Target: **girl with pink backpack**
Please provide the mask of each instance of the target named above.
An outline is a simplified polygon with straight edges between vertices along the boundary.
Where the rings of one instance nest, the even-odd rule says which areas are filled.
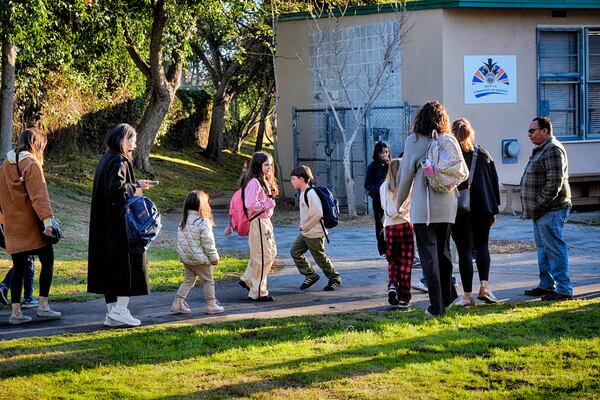
[[[239,285],[248,290],[248,298],[252,301],[268,302],[273,301],[273,297],[269,295],[267,288],[267,276],[275,260],[277,252],[271,220],[276,203],[274,199],[279,193],[278,185],[275,177],[273,159],[268,153],[260,151],[253,154],[248,171],[241,184],[243,202],[249,222],[248,242],[250,255],[247,269],[240,278]]]

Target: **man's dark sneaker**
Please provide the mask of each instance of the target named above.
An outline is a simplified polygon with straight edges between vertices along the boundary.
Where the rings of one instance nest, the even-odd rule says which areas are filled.
[[[238,283],[241,287],[249,291],[250,289],[246,283],[244,281],[240,280],[239,279]]]
[[[573,296],[556,292],[552,292],[541,297],[541,300],[546,301],[552,301],[569,300],[573,298]]]
[[[5,304],[5,305],[9,304],[8,299],[8,288],[2,283],[0,283],[0,303]]]
[[[399,301],[397,295],[396,289],[394,286],[390,286],[390,287],[388,290],[388,303],[395,306],[399,304]]]
[[[307,289],[317,282],[320,278],[320,276],[315,274],[306,278],[302,284],[301,283],[300,289],[303,290]]]
[[[324,287],[324,291],[333,291],[337,289],[341,284],[341,282],[339,281],[334,280],[330,280],[326,286]]]
[[[274,298],[270,295],[266,295],[268,296],[262,296],[255,299],[248,297],[249,300],[253,302],[270,302],[274,301]]]
[[[533,289],[528,289],[524,291],[524,294],[528,296],[543,296],[545,295],[554,293],[555,292],[551,289],[546,289],[537,287]]]

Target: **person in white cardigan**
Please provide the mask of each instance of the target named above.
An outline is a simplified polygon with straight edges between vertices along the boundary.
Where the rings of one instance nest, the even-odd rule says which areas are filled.
[[[439,316],[444,314],[446,309],[458,296],[455,288],[451,281],[453,268],[449,245],[451,228],[456,218],[458,193],[456,189],[446,193],[437,192],[426,185],[426,178],[419,162],[425,158],[433,130],[451,137],[460,154],[459,144],[451,134],[450,120],[443,105],[437,101],[432,101],[425,104],[417,115],[412,129],[413,133],[405,141],[404,155],[400,174],[398,176],[396,205],[399,210],[412,191],[410,218],[414,228],[419,256],[421,260],[424,276],[427,283],[429,298],[431,303],[426,312],[427,316]],[[429,190],[429,201],[427,201],[427,194]]]
[[[385,237],[387,246],[386,253],[386,258],[388,262],[388,303],[397,306],[402,309],[406,309],[410,306],[411,292],[411,277],[414,255],[414,248],[413,229],[409,218],[410,206],[410,198],[406,199],[399,211],[396,205],[397,190],[396,185],[401,162],[401,158],[394,158],[390,162],[386,178],[380,188],[380,198],[384,216]]]
[[[207,304],[206,313],[211,314],[217,314],[225,311],[216,299],[212,269],[219,261],[219,255],[216,248],[214,236],[212,228],[214,224],[208,196],[204,191],[192,191],[187,196],[184,204],[183,217],[178,229],[177,240],[177,251],[184,266],[185,279],[178,290],[170,308],[173,314],[192,313],[186,301],[188,293],[194,286],[198,277],[203,284],[204,297]]]

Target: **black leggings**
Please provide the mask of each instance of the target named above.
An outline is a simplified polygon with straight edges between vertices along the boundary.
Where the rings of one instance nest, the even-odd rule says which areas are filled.
[[[384,236],[384,225],[383,227],[384,211],[381,205],[380,197],[372,197],[373,213],[374,213],[375,227],[378,250],[380,255],[385,255],[387,250],[386,242]]]
[[[472,292],[473,270],[473,249],[475,252],[475,257],[480,281],[489,281],[490,262],[489,245],[489,234],[492,223],[493,214],[476,214],[467,213],[457,216],[456,221],[452,229],[452,236],[455,242],[457,248],[459,259],[459,268],[464,292]]]
[[[40,286],[39,295],[42,297],[48,297],[53,275],[54,254],[53,250],[53,246],[50,244],[42,248],[19,253],[11,254],[14,270],[11,282],[11,301],[14,305],[20,303],[25,271],[30,265],[29,257],[33,255],[37,255],[41,264],[40,279]]]

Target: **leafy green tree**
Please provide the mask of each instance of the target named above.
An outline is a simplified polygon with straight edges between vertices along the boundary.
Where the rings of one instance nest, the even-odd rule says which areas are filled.
[[[12,147],[13,116],[14,108],[14,95],[16,74],[17,44],[22,44],[26,46],[31,43],[32,38],[42,37],[47,23],[47,13],[43,0],[3,0],[0,4],[0,38],[2,50],[2,64],[1,68],[2,78],[0,94],[0,161],[4,160],[6,154]]]
[[[252,0],[207,0],[202,2],[201,9],[197,23],[198,34],[192,42],[193,53],[203,62],[214,88],[213,104],[206,155],[218,159],[223,148],[223,135],[228,108],[235,95],[249,88],[260,71],[265,70],[265,65],[271,64],[270,47],[272,33],[270,22],[270,11],[263,2]]]

